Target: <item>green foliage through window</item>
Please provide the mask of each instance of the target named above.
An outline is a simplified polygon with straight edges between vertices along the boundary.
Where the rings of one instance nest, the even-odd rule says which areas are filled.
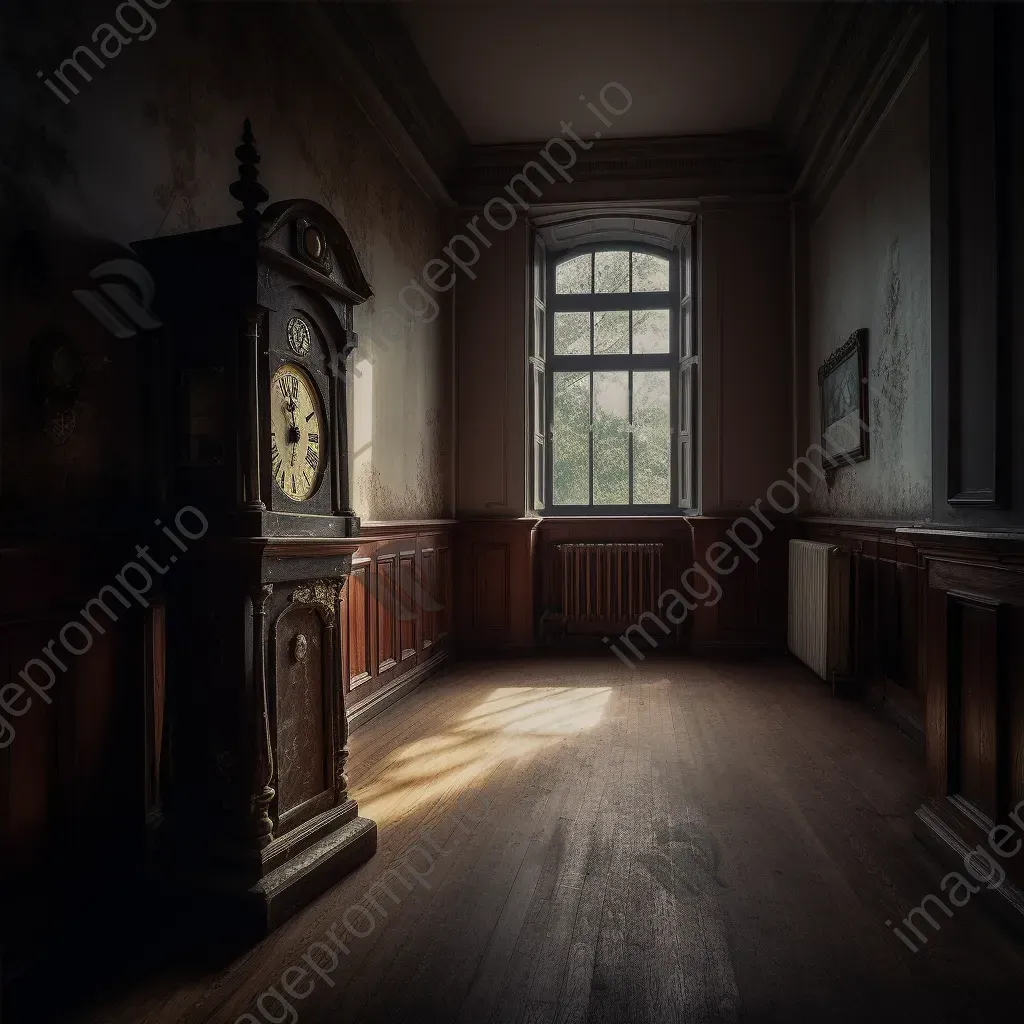
[[[550,376],[550,507],[590,508],[671,507],[673,503],[673,419],[678,372],[678,346],[672,341],[673,311],[679,293],[670,286],[673,262],[667,256],[627,249],[589,251],[555,263],[549,306],[552,327],[548,364]]]

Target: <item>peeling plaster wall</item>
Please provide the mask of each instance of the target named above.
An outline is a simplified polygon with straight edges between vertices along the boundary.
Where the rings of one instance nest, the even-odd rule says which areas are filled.
[[[412,180],[339,82],[330,34],[314,4],[173,4],[150,12],[157,29],[149,39],[132,38],[65,107],[36,77],[37,69],[55,69],[78,45],[88,44],[96,25],[113,20],[116,3],[88,4],[69,15],[64,4],[15,0],[2,14],[4,110],[0,118],[9,143],[0,157],[0,228],[9,254],[11,238],[45,227],[46,236],[100,240],[122,246],[139,239],[233,222],[237,205],[227,191],[238,172],[234,152],[245,116],[251,117],[262,159],[261,180],[274,200],[307,196],[332,209],[350,236],[375,297],[356,310],[355,327],[360,336],[350,394],[353,499],[356,512],[366,520],[440,517],[449,513],[449,355],[445,315],[401,326],[381,310],[400,307],[398,293],[442,246],[440,212]]]
[[[810,435],[802,447],[821,441],[817,367],[857,329],[868,327],[870,459],[838,470],[830,482],[818,482],[809,500],[815,515],[900,520],[927,520],[931,509],[931,366],[928,60],[923,61],[832,194],[826,206],[810,227],[810,320],[808,388]]]

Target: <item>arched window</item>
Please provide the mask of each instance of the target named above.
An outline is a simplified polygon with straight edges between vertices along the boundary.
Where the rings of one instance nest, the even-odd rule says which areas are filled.
[[[549,261],[543,310],[546,344],[536,346],[534,413],[535,446],[534,467],[535,505],[549,514],[658,514],[694,508],[692,456],[693,348],[690,318],[689,246],[672,250],[637,244],[602,244],[558,254]],[[538,414],[537,369],[545,383],[543,416]],[[547,427],[539,453],[536,433],[544,421]]]

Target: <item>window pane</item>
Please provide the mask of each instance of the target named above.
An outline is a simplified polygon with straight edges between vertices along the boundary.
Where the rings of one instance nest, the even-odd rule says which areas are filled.
[[[564,261],[556,266],[555,277],[556,294],[583,294],[591,292],[591,254],[585,254],[578,257]]]
[[[594,372],[593,451],[594,467],[593,504],[629,504],[629,371]]]
[[[556,505],[588,505],[590,500],[589,484],[590,466],[589,448],[590,406],[590,374],[586,372],[555,372],[553,382],[553,500]]]
[[[594,291],[600,293],[625,293],[629,291],[629,276],[630,270],[629,253],[624,251],[602,252],[595,253],[595,264],[594,268],[595,284]]]
[[[590,355],[590,314],[586,312],[554,312],[554,354],[559,355]]]
[[[632,284],[632,291],[637,292],[669,291],[669,259],[646,253],[634,252],[632,256],[633,275]]]
[[[613,311],[598,311],[594,313],[594,355],[629,354],[629,310],[615,310]]]
[[[633,372],[633,424],[634,504],[668,504],[670,500],[671,472],[670,413],[670,373],[666,371]]]
[[[633,323],[632,328],[633,346],[632,350],[634,354],[656,354],[669,352],[669,310],[636,310],[633,314]]]

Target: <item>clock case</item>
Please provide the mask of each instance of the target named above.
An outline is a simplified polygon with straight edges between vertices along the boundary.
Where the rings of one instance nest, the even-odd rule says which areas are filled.
[[[155,313],[165,326],[166,358],[161,375],[169,387],[164,399],[168,411],[167,462],[171,469],[168,500],[197,505],[218,529],[235,536],[357,537],[358,520],[351,508],[347,435],[347,362],[358,341],[352,327],[353,307],[372,296],[345,231],[330,212],[310,199],[275,202],[261,214],[260,221],[137,242],[132,246],[156,283]],[[302,502],[287,497],[274,482],[271,466],[270,409],[272,375],[286,362],[300,366],[317,387],[325,416],[320,445],[321,478],[315,492]],[[311,331],[311,349],[299,356],[288,344],[287,325],[293,316],[302,316]],[[305,243],[310,236],[323,240],[319,259]]]
[[[341,595],[350,571],[359,523],[349,506],[346,421],[346,360],[355,345],[351,308],[371,295],[346,234],[331,213],[307,199],[276,203],[259,213],[267,192],[256,181],[257,154],[248,121],[238,154],[240,178],[231,193],[243,203],[238,225],[139,242],[133,247],[156,282],[156,314],[163,322],[159,360],[169,469],[163,517],[191,504],[207,517],[210,527],[167,572],[167,696],[162,735],[153,738],[162,768],[147,810],[153,863],[161,878],[203,894],[199,905],[217,927],[264,935],[374,854],[377,825],[360,815],[348,792],[348,724],[342,678]],[[298,504],[279,492],[271,476],[269,399],[272,374],[284,362],[302,366],[319,388],[330,431],[320,486],[308,500]],[[291,315],[303,315],[314,334],[310,353],[302,358],[288,347],[286,327]]]

